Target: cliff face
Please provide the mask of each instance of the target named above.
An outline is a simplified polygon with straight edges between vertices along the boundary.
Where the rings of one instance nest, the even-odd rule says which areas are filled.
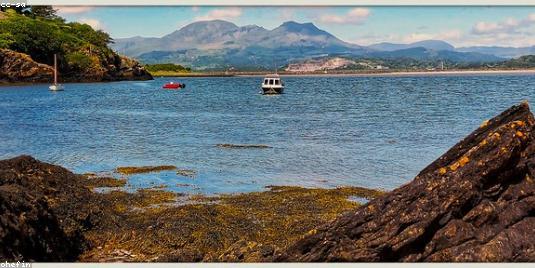
[[[38,63],[32,60],[30,56],[6,49],[0,49],[0,82],[48,82],[52,80],[53,74],[53,68],[47,65]]]
[[[95,56],[89,58],[93,60],[88,66],[80,70],[66,64],[60,65],[59,76],[60,82],[91,82],[110,81],[133,80],[149,80],[153,79],[150,73],[136,61],[116,54],[112,54],[102,59]],[[25,54],[6,49],[0,49],[0,82],[10,83],[21,82],[44,83],[50,83],[53,79],[53,67],[35,62],[31,57]]]
[[[490,121],[484,123],[475,131],[418,174],[414,180],[384,196],[376,199],[350,213],[343,215],[335,221],[316,230],[276,257],[277,261],[468,261],[535,261],[535,138],[533,133],[535,122],[527,103],[509,109]]]

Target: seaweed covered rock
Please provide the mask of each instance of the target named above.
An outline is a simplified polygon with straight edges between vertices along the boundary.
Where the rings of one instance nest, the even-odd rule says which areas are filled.
[[[82,235],[83,230],[93,225],[99,209],[91,206],[93,195],[82,183],[81,177],[72,173],[61,167],[48,164],[38,161],[28,156],[22,156],[16,158],[0,161],[0,242],[0,259],[14,261],[22,260],[27,261],[74,261],[84,249],[86,245]]]
[[[535,261],[535,136],[534,130],[535,120],[526,102],[512,107],[493,119],[485,122],[476,130],[419,173],[413,181],[342,216],[295,243],[283,253],[274,257],[278,261]]]

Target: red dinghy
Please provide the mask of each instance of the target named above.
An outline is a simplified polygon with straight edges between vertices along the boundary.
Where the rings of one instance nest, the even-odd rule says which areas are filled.
[[[168,82],[170,83],[166,83],[163,87],[165,89],[176,89],[185,88],[185,84],[176,83],[172,82]]]

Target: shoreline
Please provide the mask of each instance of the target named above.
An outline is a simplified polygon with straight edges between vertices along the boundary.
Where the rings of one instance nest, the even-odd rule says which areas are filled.
[[[396,70],[377,72],[371,71],[357,72],[359,71],[349,72],[330,72],[326,73],[322,72],[279,72],[278,74],[283,77],[376,77],[417,76],[444,76],[467,75],[530,75],[535,75],[535,69],[513,69],[511,70],[456,70],[434,71],[420,70],[422,71],[394,71]],[[230,73],[218,72],[196,73],[179,73],[172,75],[155,75],[156,78],[185,78],[208,77],[261,77],[271,73],[269,72],[245,72],[234,72]]]
[[[535,75],[535,69],[520,69],[516,70],[457,70],[435,71],[399,71],[377,72],[334,72],[330,73],[314,72],[293,73],[283,72],[278,73],[282,77],[412,77],[416,76],[420,77],[429,76],[465,76],[488,75]],[[209,73],[182,73],[174,75],[159,76],[155,75],[153,81],[157,78],[200,78],[215,77],[219,78],[230,77],[262,77],[271,73],[267,72],[244,72],[224,73],[213,72]],[[0,81],[0,88],[19,86],[38,85],[47,85],[50,83],[40,82],[12,82]],[[126,82],[130,81],[135,82],[152,81],[150,80],[119,80],[115,81],[71,81],[60,84],[81,84],[85,83],[92,84],[103,83]]]
[[[61,82],[61,80],[59,84],[63,85],[76,84],[107,84],[111,83],[132,82],[142,82],[151,81],[155,79],[153,78],[154,79],[144,80],[125,80],[103,81],[69,81]],[[0,81],[0,90],[1,88],[10,87],[31,86],[38,85],[43,85],[47,87],[47,90],[49,85],[53,82],[10,82]]]

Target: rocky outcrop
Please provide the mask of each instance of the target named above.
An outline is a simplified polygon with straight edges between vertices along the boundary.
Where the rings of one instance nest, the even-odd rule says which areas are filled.
[[[526,103],[513,107],[487,122],[419,173],[413,181],[339,218],[333,222],[316,230],[274,258],[278,261],[454,261],[535,261],[535,165],[534,118]]]
[[[59,59],[60,63],[59,78],[60,82],[94,82],[111,81],[134,80],[149,80],[153,79],[152,75],[141,65],[137,61],[111,53],[105,57],[101,58],[94,55],[88,57],[92,59],[92,64],[84,69],[80,70],[64,63],[67,61],[60,56]],[[53,67],[48,65],[35,62],[31,57],[25,54],[6,49],[0,49],[0,83],[50,83],[53,79]]]
[[[31,57],[25,54],[6,49],[0,49],[0,82],[47,82],[53,81],[53,68],[47,65],[38,63],[32,60]]]
[[[81,177],[70,172],[63,168],[38,161],[28,156],[22,156],[16,158],[0,161],[0,242],[0,259],[4,261],[74,261],[86,245],[82,235],[83,230],[92,226],[98,220],[99,208],[94,205],[92,193],[82,184]]]
[[[132,59],[123,56],[119,56],[119,65],[111,67],[111,65],[108,69],[108,79],[111,80],[152,80],[153,78],[151,74],[142,66],[136,61]]]

